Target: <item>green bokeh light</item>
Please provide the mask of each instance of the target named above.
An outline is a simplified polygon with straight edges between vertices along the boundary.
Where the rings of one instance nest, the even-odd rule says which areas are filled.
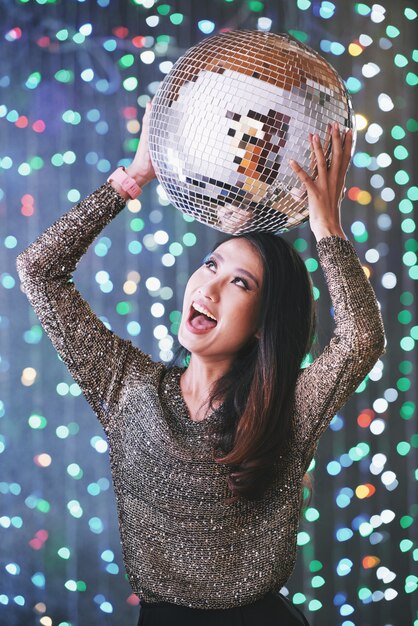
[[[183,22],[184,18],[184,15],[180,13],[174,13],[170,15],[170,21],[171,21],[173,25],[179,25]]]
[[[164,16],[169,14],[171,9],[170,5],[166,4],[161,4],[157,6],[157,11],[160,15]]]
[[[256,0],[248,0],[248,6],[251,12],[259,12],[263,11],[264,7],[264,3],[260,1]]]

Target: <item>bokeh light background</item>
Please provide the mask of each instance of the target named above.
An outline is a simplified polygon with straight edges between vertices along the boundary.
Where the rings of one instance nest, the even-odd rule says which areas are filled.
[[[139,599],[132,594],[124,573],[104,432],[40,326],[20,287],[15,266],[15,256],[73,204],[96,188],[118,164],[128,164],[135,150],[145,105],[180,54],[197,41],[224,28],[250,28],[290,33],[320,51],[341,74],[352,96],[359,134],[343,210],[343,227],[356,248],[381,304],[388,340],[387,350],[325,433],[311,468],[316,492],[300,526],[298,562],[283,592],[305,612],[313,626],[417,625],[417,512],[416,355],[415,282],[418,276],[415,207],[418,196],[416,173],[417,101],[417,4],[411,0],[376,4],[298,0],[239,1],[71,0],[4,0],[0,4],[0,338],[0,623],[10,626],[136,625]],[[183,288],[187,277],[219,234],[171,208],[156,181],[107,226],[85,255],[73,276],[78,288],[107,326],[159,359],[170,360],[179,321]],[[318,334],[322,347],[332,333],[332,311],[308,224],[285,235],[303,256],[314,281],[320,319]]]

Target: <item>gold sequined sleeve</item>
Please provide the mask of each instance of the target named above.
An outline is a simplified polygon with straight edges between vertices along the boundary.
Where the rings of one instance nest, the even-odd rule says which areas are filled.
[[[335,235],[322,238],[316,243],[319,260],[326,279],[334,311],[335,331],[330,341],[318,358],[298,376],[295,393],[295,405],[296,435],[308,462],[320,436],[328,426],[334,415],[344,404],[373,366],[384,350],[385,337],[383,323],[375,293],[363,270],[353,244],[348,240]]]
[[[79,260],[100,231],[124,208],[126,202],[108,182],[71,209],[57,220],[17,257],[16,263],[23,290],[57,351],[100,420],[106,427],[113,404],[117,401],[124,365],[130,348],[135,349],[131,342],[117,336],[96,316],[70,280]]]

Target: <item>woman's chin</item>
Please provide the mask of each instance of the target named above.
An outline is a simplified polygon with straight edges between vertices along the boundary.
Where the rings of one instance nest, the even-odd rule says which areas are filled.
[[[202,335],[196,334],[196,335],[189,332],[180,326],[178,334],[178,341],[182,347],[186,349],[190,354],[194,354],[204,356],[205,354],[205,347],[201,341]],[[207,351],[207,345],[206,348]]]
[[[178,333],[177,338],[180,345],[191,353],[193,350],[193,337],[187,336],[189,335],[185,329],[184,330],[183,324],[181,324]]]
[[[189,348],[187,340],[184,340],[184,338],[180,330],[180,328],[177,335],[178,344],[179,342],[180,346],[184,348],[185,349],[190,351]]]

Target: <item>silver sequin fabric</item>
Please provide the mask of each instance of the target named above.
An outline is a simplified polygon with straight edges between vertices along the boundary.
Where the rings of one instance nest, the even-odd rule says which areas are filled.
[[[226,481],[227,468],[212,461],[211,434],[223,412],[218,410],[202,421],[192,421],[180,390],[181,368],[155,362],[129,340],[117,336],[103,324],[77,290],[71,278],[78,262],[99,233],[124,208],[125,202],[108,182],[58,219],[17,257],[17,267],[22,286],[44,329],[103,426],[109,443],[110,458],[124,562],[132,589],[142,599],[149,602],[165,601],[196,608],[217,609],[244,605],[255,601],[271,590],[280,590],[292,573],[295,563],[303,475],[317,446],[318,440],[334,416],[370,370],[384,350],[384,328],[375,294],[362,268],[354,247],[350,241],[334,235],[322,238],[317,244],[318,257],[325,275],[335,313],[335,330],[329,344],[310,366],[302,370],[297,381],[292,415],[296,436],[294,446],[262,500],[224,504],[230,494]]]

